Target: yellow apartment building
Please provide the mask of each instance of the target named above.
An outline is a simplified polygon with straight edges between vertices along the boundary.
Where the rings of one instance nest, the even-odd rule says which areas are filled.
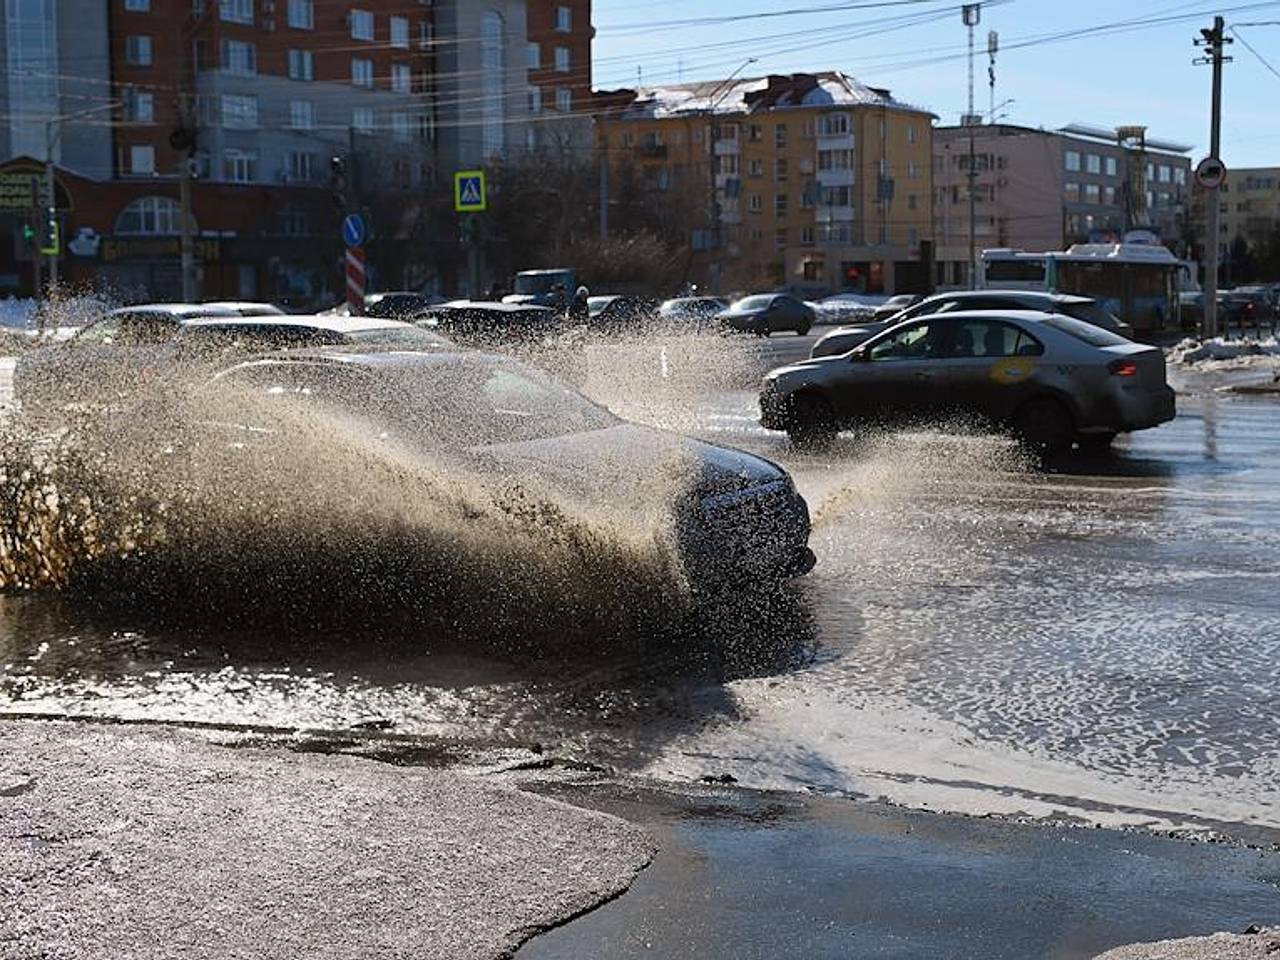
[[[929,287],[932,250],[932,114],[837,71],[686,84],[603,94],[596,143],[609,167],[612,182],[630,182],[649,194],[653,207],[668,210],[671,229],[688,229],[693,281],[723,293],[784,287],[809,295],[845,290],[876,293],[923,292]]]

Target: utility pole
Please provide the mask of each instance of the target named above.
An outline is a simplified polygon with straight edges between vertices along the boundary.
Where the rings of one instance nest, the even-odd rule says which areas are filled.
[[[963,4],[962,11],[962,19],[968,31],[968,111],[964,121],[969,126],[968,149],[969,231],[968,235],[969,249],[968,261],[969,289],[976,289],[977,281],[976,220],[976,164],[974,98],[974,28],[979,24],[981,15],[981,3]]]
[[[606,138],[600,149],[599,200],[599,238],[602,243],[608,240],[609,228],[609,212],[608,208],[609,200],[609,164]]]
[[[1193,62],[1212,65],[1212,96],[1210,158],[1220,164],[1220,145],[1222,66],[1232,58],[1224,56],[1224,46],[1234,41],[1224,35],[1224,18],[1216,15],[1211,28],[1200,29],[1201,38],[1194,40],[1195,45],[1205,49],[1205,55]],[[1204,336],[1211,337],[1217,336],[1217,301],[1219,254],[1219,194],[1216,188],[1206,189],[1206,259],[1204,301]]]
[[[180,105],[181,129],[186,131],[186,155],[180,159],[180,247],[182,298],[185,303],[195,302],[199,297],[194,251],[194,219],[192,195],[192,181],[195,173],[197,142],[196,123],[193,115],[191,95],[185,91],[180,94]]]
[[[52,251],[48,255],[49,260],[48,275],[48,291],[51,298],[56,296],[59,278],[58,271],[58,258],[57,243],[60,238],[56,237],[57,219],[55,168],[53,153],[55,141],[54,131],[59,118],[52,118],[46,122],[46,149],[45,182],[47,223],[46,228],[49,232],[50,243],[48,249]],[[45,232],[41,231],[40,236],[44,236]]]

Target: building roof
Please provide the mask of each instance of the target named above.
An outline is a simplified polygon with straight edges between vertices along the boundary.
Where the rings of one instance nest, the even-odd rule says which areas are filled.
[[[775,75],[638,88],[629,103],[613,115],[618,119],[661,119],[710,113],[721,115],[746,114],[782,109],[852,106],[880,107],[932,115],[929,111],[895,99],[888,90],[870,87],[839,70],[811,74]]]
[[[1101,128],[1095,128],[1086,134],[1078,124],[1056,129],[1039,128],[1009,123],[995,123],[991,124],[938,126],[934,128],[934,142],[946,142],[959,139],[967,140],[971,128],[977,140],[1004,137],[1037,136],[1055,138],[1082,143],[1093,143],[1123,149],[1114,130],[1109,134]],[[1145,145],[1147,154],[1184,155],[1193,148],[1166,141],[1147,139]]]

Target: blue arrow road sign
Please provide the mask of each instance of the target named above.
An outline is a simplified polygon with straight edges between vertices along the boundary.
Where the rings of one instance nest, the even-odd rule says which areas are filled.
[[[366,235],[366,227],[363,218],[358,214],[348,214],[342,222],[342,238],[345,244],[352,247],[360,246],[364,242]]]

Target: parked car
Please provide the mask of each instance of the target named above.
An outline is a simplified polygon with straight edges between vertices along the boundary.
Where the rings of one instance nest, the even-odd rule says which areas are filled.
[[[595,329],[619,330],[641,328],[657,316],[659,305],[657,300],[649,297],[618,295],[593,296],[588,298],[589,326]]]
[[[682,297],[667,300],[660,305],[658,313],[661,320],[668,321],[670,325],[687,324],[696,328],[709,327],[718,315],[729,307],[729,303],[718,297],[701,296],[703,297]]]
[[[1256,288],[1239,288],[1221,292],[1219,320],[1234,327],[1255,327],[1260,329],[1273,324],[1276,314],[1266,290]]]
[[[717,316],[717,320],[725,327],[734,330],[768,336],[773,333],[788,330],[804,336],[815,322],[814,310],[808,305],[790,294],[762,294],[747,297],[736,302]]]
[[[576,292],[578,285],[575,271],[567,268],[528,270],[516,274],[513,284],[513,292],[503,297],[503,303],[550,307],[554,309],[564,310]]]
[[[632,504],[652,495],[654,471],[665,462],[681,463],[688,483],[667,488],[683,561],[694,583],[725,579],[736,585],[774,582],[808,572],[816,562],[807,544],[810,530],[808,508],[784,469],[758,456],[623,421],[558,381],[509,358],[471,351],[430,352],[332,355],[291,353],[234,364],[217,373],[212,385],[263,395],[270,402],[241,405],[252,422],[233,424],[247,441],[269,443],[300,414],[340,411],[346,422],[367,423],[370,435],[420,449],[436,463],[455,464],[480,476],[517,475],[589,502]]]
[[[365,295],[364,312],[366,316],[389,319],[408,320],[422,312],[445,302],[445,298],[435,294],[406,291],[390,291]]]
[[[921,301],[924,296],[917,294],[900,294],[889,298],[880,305],[874,308],[871,319],[872,322],[880,322],[889,320],[908,308]]]
[[[213,301],[206,304],[206,306],[221,307],[232,310],[243,317],[279,316],[286,314],[283,310],[271,304],[267,303],[244,301]]]
[[[848,293],[837,293],[810,304],[814,307],[819,323],[855,323],[870,322],[875,311],[887,298],[871,295]]]
[[[999,429],[1009,429],[1040,449],[1059,450],[1077,442],[1090,447],[1107,447],[1118,433],[1148,428],[1174,418],[1174,393],[1167,385],[1163,352],[1063,314],[1013,310],[945,313],[907,320],[875,336],[847,354],[817,358],[775,370],[766,376],[760,397],[761,423],[769,429],[785,430],[796,443],[827,443],[840,429],[875,423],[891,424],[947,420],[958,414],[978,417]]]
[[[822,336],[811,349],[811,358],[845,353],[895,323],[921,316],[964,310],[1032,310],[1065,314],[1110,330],[1122,336],[1129,337],[1133,328],[1117,318],[1095,301],[1084,297],[1029,291],[978,290],[942,293],[921,300],[897,314],[893,320],[838,328]]]
[[[452,301],[418,315],[414,320],[418,326],[441,333],[451,339],[472,344],[490,344],[534,339],[563,330],[566,319],[561,312],[545,307],[520,303],[472,301]]]
[[[70,340],[30,352],[18,360],[14,375],[14,393],[26,412],[59,413],[76,406],[111,406],[135,394],[144,384],[182,377],[230,351],[247,352],[275,351],[283,348],[360,346],[365,351],[385,349],[432,349],[450,342],[426,330],[394,320],[331,315],[242,317],[224,308],[212,315],[204,307],[194,311],[171,304],[114,311]]]

